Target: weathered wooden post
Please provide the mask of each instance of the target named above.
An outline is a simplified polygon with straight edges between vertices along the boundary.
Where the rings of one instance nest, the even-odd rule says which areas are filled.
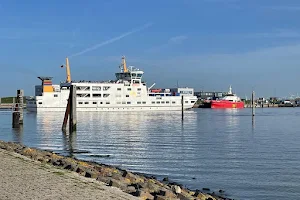
[[[182,114],[182,122],[184,119],[184,97],[182,94],[181,103],[181,107],[182,109],[181,108]]]
[[[15,128],[19,128],[21,123],[22,125],[23,123],[23,102],[24,104],[23,98],[24,94],[23,90],[17,90],[17,102],[15,103],[14,97],[13,100],[13,104],[12,111],[13,109],[12,116],[12,127]]]
[[[65,133],[66,132],[66,128],[68,120],[68,118],[70,111],[70,93],[69,96],[66,109],[65,113],[62,127],[62,131]]]
[[[76,102],[76,87],[75,85],[71,85],[70,88],[70,113],[69,130],[71,134],[74,131],[76,131],[77,125],[77,112],[76,105],[77,107]]]
[[[251,103],[252,111],[252,116],[255,116],[255,99],[254,101],[255,95],[253,90],[252,93]]]
[[[77,119],[76,102],[76,86],[74,85],[70,85],[70,92],[66,109],[63,123],[62,127],[62,131],[65,132],[66,132],[66,128],[68,120],[69,117],[69,132],[71,133],[74,131],[76,131],[77,125]]]

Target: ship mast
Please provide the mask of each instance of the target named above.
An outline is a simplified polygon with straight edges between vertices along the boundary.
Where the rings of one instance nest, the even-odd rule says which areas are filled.
[[[232,94],[232,89],[231,85],[230,85],[228,94]]]
[[[66,83],[71,83],[71,76],[69,62],[68,57],[66,57],[66,77],[67,75],[66,79]],[[62,68],[65,66],[63,65],[60,67]]]
[[[125,56],[122,56],[122,61],[123,69],[124,73],[128,72],[126,64]]]

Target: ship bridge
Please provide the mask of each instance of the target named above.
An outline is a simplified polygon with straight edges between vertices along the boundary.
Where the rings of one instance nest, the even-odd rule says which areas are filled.
[[[122,64],[120,66],[121,72],[117,73],[115,73],[117,80],[121,80],[131,82],[133,84],[140,84],[141,82],[142,77],[144,73],[143,71],[136,68],[132,66],[131,65],[128,69],[126,65],[125,57],[123,55],[122,60]]]

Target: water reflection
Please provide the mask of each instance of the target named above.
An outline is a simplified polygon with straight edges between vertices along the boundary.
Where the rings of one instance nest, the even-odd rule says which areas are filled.
[[[77,137],[76,132],[72,132],[74,133],[65,134],[67,133],[62,133],[63,139],[63,149],[65,153],[62,154],[65,154],[67,156],[69,156],[73,158],[75,157],[74,153],[76,149],[76,139]]]
[[[239,114],[239,110],[237,109],[226,109],[224,110],[225,114],[226,125],[230,130],[239,131],[239,124],[240,116],[237,114]]]
[[[17,143],[22,143],[23,141],[23,130],[24,132],[23,128],[23,124],[20,124],[18,128],[14,128],[12,129],[13,131],[12,130],[13,136],[13,141]]]
[[[64,135],[61,130],[64,113],[48,113],[26,114],[24,128],[12,130],[11,125],[11,113],[0,113],[0,140],[22,142],[26,145],[49,150],[81,159],[90,160],[118,166],[138,172],[154,175],[159,178],[169,176],[170,180],[182,183],[192,189],[208,187],[212,190],[225,189],[234,199],[274,199],[289,196],[294,199],[300,196],[300,173],[300,152],[299,142],[300,138],[299,110],[295,109],[270,109],[263,111],[259,109],[255,118],[251,118],[251,109],[222,110],[200,109],[185,112],[184,121],[181,121],[181,112],[131,112],[79,113],[78,118],[77,133]],[[110,155],[110,157],[92,156],[90,155]],[[255,130],[256,134],[252,134]]]

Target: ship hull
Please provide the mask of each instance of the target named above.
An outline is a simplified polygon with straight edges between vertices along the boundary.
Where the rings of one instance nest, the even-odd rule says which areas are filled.
[[[101,107],[103,108],[97,107],[81,107],[77,108],[77,111],[80,112],[112,112],[117,111],[115,112],[122,111],[168,111],[178,111],[182,109],[182,107],[180,106],[169,106],[151,107],[153,106],[145,107],[147,106],[143,107],[133,106],[131,107]],[[66,108],[64,107],[27,107],[27,111],[32,112],[46,112],[44,111],[53,112],[61,112],[66,110]],[[183,110],[187,110],[192,109],[193,105],[185,105]]]
[[[244,108],[244,102],[234,102],[228,101],[222,100],[224,101],[218,101],[214,100],[210,102],[210,107],[213,108],[237,108],[241,109],[239,108]]]

